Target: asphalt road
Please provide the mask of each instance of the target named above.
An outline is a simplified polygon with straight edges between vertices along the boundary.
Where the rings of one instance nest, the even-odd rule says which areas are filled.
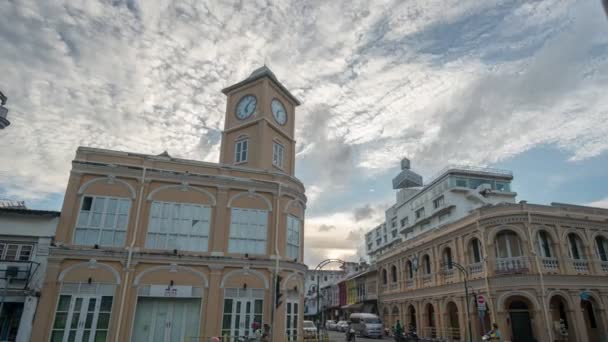
[[[341,332],[330,331],[329,333],[330,339],[331,342],[343,342],[346,340],[345,337],[345,333]],[[383,339],[373,339],[357,337],[355,342],[368,342],[375,341],[373,342],[382,341],[393,341],[393,339],[388,337],[384,337]]]

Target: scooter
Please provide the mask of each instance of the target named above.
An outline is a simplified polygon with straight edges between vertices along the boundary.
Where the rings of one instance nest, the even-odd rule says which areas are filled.
[[[354,329],[350,328],[348,328],[346,332],[346,341],[349,342],[355,342],[356,340],[356,333]]]
[[[491,339],[489,334],[486,334],[482,336],[482,341],[490,341],[490,339]]]

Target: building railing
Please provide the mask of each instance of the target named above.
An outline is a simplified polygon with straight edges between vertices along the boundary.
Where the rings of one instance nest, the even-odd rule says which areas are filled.
[[[499,274],[522,273],[529,273],[529,265],[528,258],[524,256],[519,257],[499,258],[496,259],[496,273]]]
[[[474,263],[467,265],[467,268],[470,276],[471,274],[472,276],[480,274],[483,272],[484,266],[483,262],[476,262],[478,263]]]
[[[422,276],[422,280],[423,286],[425,286],[431,284],[433,281],[433,275],[431,274],[425,274],[423,275]]]
[[[559,272],[559,262],[558,258],[550,257],[541,257],[540,260],[541,260],[541,264],[543,268],[543,271],[548,272]]]
[[[577,273],[588,273],[589,271],[589,262],[588,260],[580,259],[572,259],[572,265],[574,269]]]
[[[443,280],[447,282],[452,282],[454,277],[454,269],[445,268],[442,273],[443,275]]]
[[[389,287],[390,290],[393,291],[397,289],[398,289],[398,285],[400,285],[396,282],[392,283],[391,283]]]
[[[26,289],[33,275],[39,266],[39,262],[29,261],[20,261],[0,260],[0,288],[9,288],[16,289],[14,288]]]
[[[414,279],[410,278],[408,279],[406,279],[405,282],[406,288],[410,288],[414,287]]]
[[[601,271],[606,272],[604,273],[608,273],[608,261],[601,261],[599,262]]]
[[[436,180],[441,177],[446,173],[451,170],[457,170],[473,172],[477,172],[485,174],[498,175],[512,177],[513,175],[512,171],[508,170],[480,167],[464,165],[449,165],[433,175],[434,176],[430,177],[426,184],[431,184]]]

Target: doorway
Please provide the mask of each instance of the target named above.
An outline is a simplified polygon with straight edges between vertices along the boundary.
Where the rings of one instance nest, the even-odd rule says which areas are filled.
[[[51,335],[51,342],[91,342],[106,341],[107,339],[113,296],[83,295],[61,295],[58,303]]]
[[[457,305],[453,302],[449,302],[447,306],[447,310],[448,322],[449,325],[448,330],[448,334],[452,339],[457,340],[461,339],[460,333],[459,314]]]
[[[596,304],[595,299],[591,298],[588,300],[581,300],[581,307],[583,311],[583,314],[588,336],[590,342],[596,342],[605,341],[606,335],[601,317],[601,313],[596,309]]]
[[[133,331],[133,336],[132,341],[139,342],[160,342],[183,341],[190,337],[197,337],[200,323],[200,310],[201,302],[199,298],[171,298],[139,297],[137,305]]]
[[[531,342],[535,341],[531,324],[531,319],[529,311],[528,306],[524,301],[514,300],[509,306],[509,313],[511,322],[512,334],[512,342]]]
[[[254,328],[262,328],[263,308],[263,302],[264,290],[260,289],[225,289],[222,329],[222,336],[237,337],[245,337],[254,335]]]

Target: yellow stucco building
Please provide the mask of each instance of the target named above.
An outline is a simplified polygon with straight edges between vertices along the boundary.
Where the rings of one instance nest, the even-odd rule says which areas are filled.
[[[275,341],[296,340],[302,321],[305,266],[302,261],[305,200],[303,184],[294,177],[295,161],[295,107],[300,104],[267,67],[263,67],[253,72],[247,79],[223,90],[227,97],[226,115],[219,164],[174,158],[166,154],[148,155],[83,147],[78,148],[72,167],[54,243],[48,262],[48,270],[35,322],[31,341],[205,341],[212,336],[251,336],[256,325],[271,324]],[[281,294],[279,304],[275,306],[275,291]]]

